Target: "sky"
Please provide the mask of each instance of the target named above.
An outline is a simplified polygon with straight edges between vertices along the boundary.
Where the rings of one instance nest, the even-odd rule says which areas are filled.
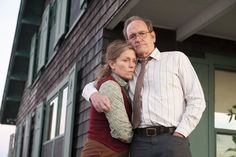
[[[5,84],[8,67],[9,62],[10,58],[11,52],[14,36],[16,25],[18,14],[20,4],[20,0],[1,0],[0,3],[0,22],[1,20],[0,29],[0,105],[1,107],[3,93]],[[7,157],[9,144],[10,136],[11,134],[15,132],[15,126],[9,125],[4,125],[0,124],[0,157]]]

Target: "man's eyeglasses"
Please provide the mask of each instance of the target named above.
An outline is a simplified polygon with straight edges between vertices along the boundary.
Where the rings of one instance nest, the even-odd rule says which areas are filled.
[[[133,41],[137,39],[137,37],[141,37],[139,38],[144,39],[147,37],[147,33],[152,33],[150,32],[151,31],[147,32],[142,31],[137,33],[131,34],[128,38],[128,40]]]

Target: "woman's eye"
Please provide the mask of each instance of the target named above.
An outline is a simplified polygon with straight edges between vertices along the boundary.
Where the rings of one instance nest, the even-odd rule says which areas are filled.
[[[122,60],[125,62],[126,62],[130,61],[127,59]]]

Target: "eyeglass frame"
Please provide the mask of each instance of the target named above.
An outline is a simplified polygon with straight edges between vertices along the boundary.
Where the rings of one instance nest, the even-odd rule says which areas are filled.
[[[146,31],[148,32],[142,31],[139,32],[131,34],[128,38],[129,41],[133,41],[137,39],[137,37],[141,37],[139,38],[144,39],[147,37],[147,34],[153,32],[151,31]]]

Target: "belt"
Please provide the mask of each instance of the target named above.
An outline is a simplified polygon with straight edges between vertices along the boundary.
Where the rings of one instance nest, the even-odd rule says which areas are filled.
[[[148,136],[157,136],[163,134],[173,134],[176,128],[177,127],[171,127],[157,126],[153,126],[155,127],[139,128],[138,128],[134,130],[134,134]]]

